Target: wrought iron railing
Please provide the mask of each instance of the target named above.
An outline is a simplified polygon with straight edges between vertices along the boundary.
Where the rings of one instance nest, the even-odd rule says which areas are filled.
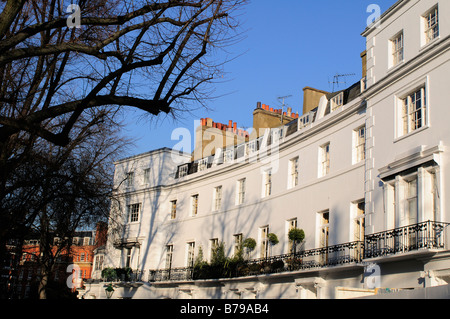
[[[448,223],[436,222],[432,221],[428,221],[412,225],[398,228],[390,230],[367,235],[365,237],[365,258],[370,258],[408,252],[423,249],[441,249],[446,247],[447,234],[446,234]]]
[[[197,279],[214,279],[228,277],[239,277],[274,273],[340,265],[355,262],[359,262],[363,259],[364,250],[362,241],[354,242],[331,246],[281,255],[249,260],[236,261],[226,269],[219,270],[206,267],[198,268],[193,267],[156,270],[150,270],[149,275],[149,281],[153,282],[164,281],[181,281]]]
[[[329,267],[361,262],[365,259],[423,249],[444,249],[448,247],[446,234],[449,223],[429,221],[377,233],[366,235],[363,241],[359,241],[302,251],[294,253],[249,260],[236,261],[225,271],[219,271],[205,267],[198,269],[194,267],[165,269],[161,270],[150,270],[148,280],[152,282],[165,281],[185,281],[199,279],[211,279],[249,276]]]
[[[247,262],[246,263],[250,269],[250,275],[261,273],[269,273],[307,269],[319,267],[325,267],[339,265],[347,263],[358,262],[362,260],[364,250],[363,247],[363,242],[357,241],[358,242],[353,242],[302,251],[295,253],[274,256],[266,258],[254,259]],[[246,275],[245,271],[237,275]]]
[[[193,279],[193,267],[186,267],[184,268],[176,268],[156,270],[150,270],[149,275],[148,282],[170,281],[185,281]]]
[[[102,277],[95,279],[94,278],[90,279],[85,279],[85,282],[140,282],[144,281],[145,275],[145,270],[131,269],[129,270],[131,271],[124,271],[114,272],[114,273],[104,277]],[[116,270],[119,269],[118,267]]]

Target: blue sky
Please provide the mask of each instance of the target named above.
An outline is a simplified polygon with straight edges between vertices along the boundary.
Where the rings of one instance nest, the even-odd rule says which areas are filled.
[[[133,155],[164,147],[173,148],[179,141],[171,139],[172,130],[181,127],[189,129],[194,134],[194,120],[210,116],[215,122],[228,123],[229,119],[237,123],[237,127],[252,127],[252,113],[258,101],[280,109],[281,103],[278,97],[291,95],[286,100],[286,104],[301,114],[303,102],[302,89],[307,86],[327,91],[332,91],[333,76],[337,74],[356,74],[345,78],[346,84],[341,84],[334,89],[342,89],[361,79],[361,63],[360,54],[365,48],[365,40],[361,35],[366,26],[367,18],[373,13],[366,10],[370,4],[377,4],[383,13],[397,0],[318,0],[314,1],[296,0],[252,0],[247,6],[240,18],[245,37],[238,43],[226,49],[235,58],[225,65],[225,74],[223,82],[216,84],[214,95],[219,97],[208,102],[208,109],[198,109],[192,113],[186,113],[181,119],[176,120],[162,116],[151,121],[137,111],[127,109],[126,114],[124,135],[134,140],[134,144],[129,147],[127,155]]]

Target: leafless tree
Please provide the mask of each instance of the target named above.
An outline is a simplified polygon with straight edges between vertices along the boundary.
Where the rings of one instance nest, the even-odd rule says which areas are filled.
[[[176,117],[179,111],[186,111],[194,104],[202,104],[212,93],[214,80],[221,76],[223,61],[217,58],[216,52],[233,43],[239,34],[236,16],[247,0],[89,0],[72,1],[81,18],[68,17],[75,11],[67,12],[68,3],[58,0],[0,0],[0,261],[3,261],[3,248],[7,239],[19,233],[38,220],[41,228],[48,222],[44,213],[53,213],[67,208],[67,198],[63,200],[56,182],[65,178],[51,175],[56,172],[75,172],[82,175],[85,162],[76,157],[79,151],[87,147],[85,142],[100,132],[115,125],[116,115],[124,106],[139,109],[153,116],[165,113]],[[85,191],[79,197],[88,200],[87,194],[94,195]]]
[[[0,16],[0,135],[0,142],[6,143],[9,137],[20,131],[32,133],[57,145],[64,146],[69,142],[71,130],[83,112],[89,109],[110,105],[135,107],[151,114],[170,113],[182,108],[187,100],[201,101],[209,91],[205,86],[220,75],[221,64],[212,53],[224,46],[233,38],[230,34],[237,26],[232,14],[247,0],[174,0],[158,1],[142,0],[124,1],[112,0],[78,1],[81,16],[80,27],[67,28],[68,14],[61,0],[7,0]],[[45,123],[59,118],[63,125],[57,130],[50,129]]]
[[[112,198],[113,176],[114,172],[112,162],[120,156],[128,142],[117,133],[120,127],[105,123],[85,122],[81,119],[73,131],[74,135],[69,144],[64,147],[56,146],[44,140],[36,141],[21,163],[12,174],[7,189],[10,193],[2,202],[2,208],[11,219],[7,220],[9,228],[6,234],[8,238],[17,238],[22,239],[29,231],[39,235],[39,255],[37,259],[40,269],[39,298],[47,298],[46,290],[50,274],[53,272],[57,259],[64,253],[69,253],[75,231],[84,227],[89,228],[99,221],[107,221]],[[54,238],[61,239],[55,244]]]

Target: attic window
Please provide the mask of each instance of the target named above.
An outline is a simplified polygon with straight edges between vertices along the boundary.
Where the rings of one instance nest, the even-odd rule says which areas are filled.
[[[187,175],[188,171],[188,165],[186,164],[179,167],[179,177],[183,177]]]
[[[229,149],[225,151],[224,161],[225,163],[229,163],[233,161],[234,157],[234,147],[233,149]]]
[[[202,159],[198,162],[198,171],[203,171],[207,169],[208,159],[206,158]]]
[[[331,99],[331,111],[335,111],[335,110],[343,105],[343,92],[340,93]]]

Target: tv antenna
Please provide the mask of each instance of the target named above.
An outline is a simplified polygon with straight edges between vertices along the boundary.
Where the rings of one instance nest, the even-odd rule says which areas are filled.
[[[286,96],[282,96],[277,98],[277,99],[282,101],[282,106],[281,104],[282,109],[281,114],[281,118],[280,120],[282,124],[283,122],[283,117],[284,107],[286,106],[285,101],[288,98],[292,97],[292,95],[288,95]]]
[[[337,74],[333,77],[333,81],[331,83],[329,80],[329,84],[333,83],[333,88],[332,92],[335,92],[335,86],[336,84],[338,88],[339,86],[339,84],[346,84],[346,81],[340,82],[340,78],[344,78],[349,76],[353,76],[356,74],[352,73],[350,74]]]

